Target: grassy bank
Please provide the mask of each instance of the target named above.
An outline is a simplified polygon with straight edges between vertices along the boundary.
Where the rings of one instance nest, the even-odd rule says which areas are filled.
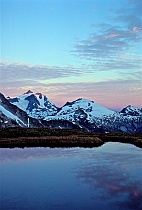
[[[107,133],[103,134],[90,132],[86,132],[79,130],[56,129],[39,128],[1,128],[0,131],[0,147],[2,148],[27,147],[81,147],[95,147],[100,146],[107,142],[115,142],[130,143],[142,148],[142,134],[134,133],[135,134],[119,133]]]

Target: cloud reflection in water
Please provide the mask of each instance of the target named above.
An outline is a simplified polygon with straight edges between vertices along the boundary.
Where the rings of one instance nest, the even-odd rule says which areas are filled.
[[[89,185],[93,189],[94,193],[92,199],[96,200],[100,200],[100,203],[104,201],[109,203],[111,209],[123,209],[128,210],[126,209],[138,210],[142,209],[142,181],[141,177],[142,171],[142,160],[141,149],[136,149],[136,154],[132,153],[131,147],[126,150],[126,146],[123,144],[123,150],[120,150],[122,144],[117,144],[118,148],[114,148],[114,152],[105,152],[95,153],[90,154],[88,162],[82,164],[78,169],[74,171],[79,182]]]

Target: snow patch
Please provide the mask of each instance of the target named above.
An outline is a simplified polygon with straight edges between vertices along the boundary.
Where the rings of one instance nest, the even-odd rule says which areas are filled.
[[[19,118],[10,112],[2,106],[0,104],[0,110],[3,114],[9,118],[15,120],[20,126],[21,122],[24,126],[25,125]]]

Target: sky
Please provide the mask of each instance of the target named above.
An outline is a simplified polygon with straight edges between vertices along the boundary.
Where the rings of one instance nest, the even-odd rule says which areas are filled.
[[[78,98],[85,98],[96,102],[110,109],[119,110],[130,104],[137,107],[142,107],[142,25],[142,0],[42,0],[0,0],[0,11],[1,33],[0,42],[1,46],[0,63],[0,91],[6,96],[14,97],[22,94],[30,89],[34,92],[40,92],[48,97],[54,103],[60,107],[68,101],[72,101]]]

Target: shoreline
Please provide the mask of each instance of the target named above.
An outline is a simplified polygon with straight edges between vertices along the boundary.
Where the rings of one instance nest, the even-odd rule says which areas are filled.
[[[0,148],[13,148],[17,147],[21,148],[28,147],[76,147],[82,147],[89,148],[102,146],[104,144],[108,142],[114,142],[127,143],[132,144],[140,148],[142,148],[142,134],[140,133],[135,133],[131,134],[125,133],[98,133],[88,132],[77,130],[56,129],[38,128],[0,128],[1,137],[0,138]]]

